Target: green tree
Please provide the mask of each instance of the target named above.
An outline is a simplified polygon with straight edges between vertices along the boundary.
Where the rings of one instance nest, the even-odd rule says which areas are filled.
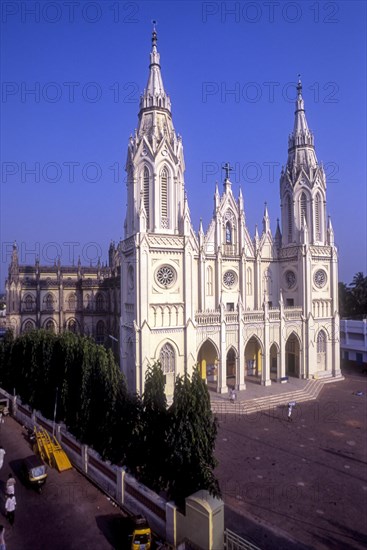
[[[164,375],[159,362],[155,362],[152,366],[148,367],[146,374],[144,392],[142,402],[142,428],[139,440],[140,444],[140,457],[141,455],[139,477],[142,482],[154,490],[158,492],[166,488],[166,465],[168,456],[167,435],[168,420],[167,401],[165,393],[165,386]]]
[[[201,489],[206,489],[214,496],[221,496],[218,482],[214,475],[214,469],[216,465],[214,454],[215,443],[217,432],[217,422],[211,411],[209,394],[206,386],[199,373],[198,369],[194,369],[191,381],[188,374],[176,378],[173,403],[170,409],[170,424],[168,432],[168,440],[170,460],[168,474],[168,493],[180,507],[184,506],[185,497]]]
[[[12,341],[2,342],[0,352],[0,377],[3,387],[12,393],[14,388],[22,400],[49,418],[53,418],[56,394],[57,396],[57,420],[63,420],[74,435],[82,442],[93,446],[102,456],[110,459],[117,456],[114,450],[114,440],[118,441],[117,450],[131,446],[135,403],[132,398],[128,404],[125,381],[121,372],[113,357],[112,353],[88,338],[67,332],[59,336],[46,331],[40,330],[27,333]],[[129,420],[124,423],[121,413],[125,413]],[[121,455],[126,458],[126,452]]]
[[[353,317],[358,318],[367,314],[367,277],[364,277],[363,272],[357,272],[349,286],[344,283],[339,283],[339,306],[341,317]]]

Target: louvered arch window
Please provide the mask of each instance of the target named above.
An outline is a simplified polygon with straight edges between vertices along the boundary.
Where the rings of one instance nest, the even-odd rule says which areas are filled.
[[[291,200],[290,195],[287,195],[286,203],[287,217],[288,240],[288,243],[292,242],[292,234],[293,230],[292,221],[292,204]]]
[[[147,167],[144,167],[143,176],[143,198],[144,206],[147,218],[147,227],[149,227],[149,215],[150,207],[149,209],[150,201],[149,194],[150,182],[149,171]]]
[[[306,222],[307,225],[307,198],[305,193],[302,193],[300,199],[300,212],[301,226],[302,228],[305,222]]]
[[[162,369],[164,374],[174,373],[175,371],[175,353],[173,347],[168,343],[167,343],[161,348],[160,355],[160,361]]]
[[[230,222],[228,221],[226,225],[226,234],[225,239],[226,237],[226,244],[232,244],[232,228]]]
[[[322,330],[320,330],[320,331],[317,338],[317,353],[325,353],[326,351],[326,335],[324,331]]]
[[[318,193],[315,198],[315,207],[314,205],[315,211],[315,236],[317,241],[321,241],[321,203],[320,196]]]
[[[168,221],[168,171],[166,167],[164,167],[161,172],[161,179],[160,177],[161,185],[161,209],[162,227],[167,227]]]

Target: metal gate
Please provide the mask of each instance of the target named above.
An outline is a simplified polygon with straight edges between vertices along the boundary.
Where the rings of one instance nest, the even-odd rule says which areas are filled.
[[[248,541],[228,529],[224,530],[224,550],[261,550],[260,548]]]

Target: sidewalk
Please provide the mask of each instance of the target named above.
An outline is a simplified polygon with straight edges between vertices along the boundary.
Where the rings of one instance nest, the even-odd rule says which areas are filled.
[[[280,383],[273,381],[270,386],[264,386],[260,384],[258,380],[254,377],[251,379],[250,377],[246,377],[246,390],[236,391],[236,402],[244,402],[255,399],[292,392],[305,389],[310,380],[291,377],[288,378],[288,382],[284,383]],[[228,401],[229,397],[228,393],[219,394],[208,387],[210,395],[211,401]]]

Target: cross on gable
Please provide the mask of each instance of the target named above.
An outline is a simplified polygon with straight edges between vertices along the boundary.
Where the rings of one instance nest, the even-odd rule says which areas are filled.
[[[230,171],[233,171],[233,169],[227,161],[223,167],[222,165],[222,169],[225,170],[225,179],[228,180],[229,180]]]

